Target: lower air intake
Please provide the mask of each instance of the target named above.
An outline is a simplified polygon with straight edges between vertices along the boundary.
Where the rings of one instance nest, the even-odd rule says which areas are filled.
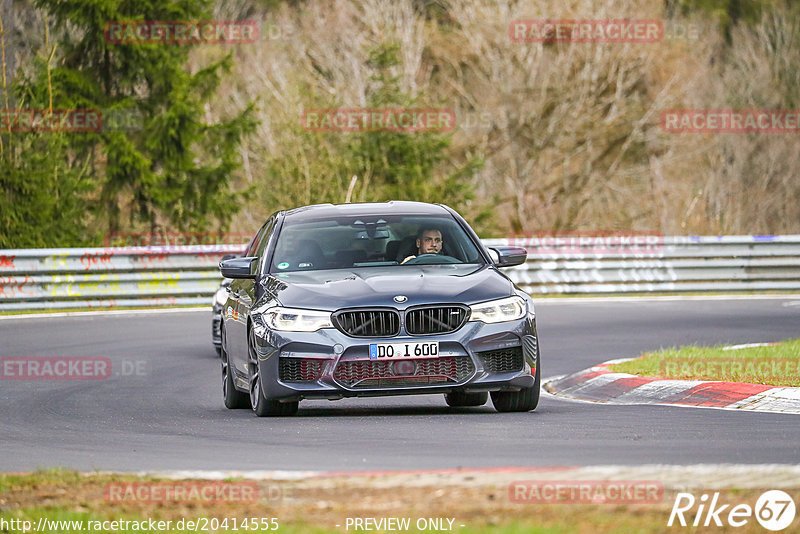
[[[361,360],[340,362],[334,373],[334,379],[342,385],[352,388],[385,388],[409,386],[448,385],[458,384],[465,381],[471,377],[475,370],[472,360],[468,357],[441,357],[425,359],[408,359],[396,361],[373,361]]]
[[[490,351],[478,352],[478,356],[482,359],[485,370],[490,373],[503,373],[518,372],[523,369],[523,356],[522,347],[512,347],[512,348]]]
[[[320,379],[324,371],[325,360],[301,358],[280,358],[279,365],[279,380],[285,382],[295,382],[316,381]]]

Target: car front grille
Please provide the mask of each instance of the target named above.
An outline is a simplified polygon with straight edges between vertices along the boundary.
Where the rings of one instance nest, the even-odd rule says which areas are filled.
[[[523,356],[522,347],[513,347],[511,348],[491,351],[479,352],[477,354],[482,360],[486,371],[490,373],[501,373],[518,372],[523,369]]]
[[[457,306],[433,306],[429,307],[413,309],[406,312],[405,328],[408,333],[413,335],[436,334],[449,333],[457,330],[463,325],[467,318],[468,311],[465,307]]]
[[[400,311],[393,309],[357,309],[341,310],[333,314],[334,324],[340,331],[352,337],[366,338],[385,337],[393,337],[400,333]],[[468,318],[469,311],[467,307],[455,305],[438,305],[410,309],[405,312],[405,330],[412,335],[443,334],[453,332],[462,327]]]
[[[323,373],[326,360],[303,358],[280,358],[279,363],[279,380],[286,382],[293,382],[316,381],[320,379]]]
[[[387,337],[396,336],[400,330],[400,318],[399,314],[396,310],[382,309],[370,309],[366,310],[345,310],[335,313],[333,317],[335,326],[340,330],[349,336],[370,338],[375,337]]]
[[[474,373],[475,368],[470,358],[462,356],[420,359],[408,359],[396,361],[369,361],[361,360],[340,362],[334,373],[334,379],[344,386],[352,388],[386,388],[406,386],[418,386],[452,384],[458,384],[468,379]]]

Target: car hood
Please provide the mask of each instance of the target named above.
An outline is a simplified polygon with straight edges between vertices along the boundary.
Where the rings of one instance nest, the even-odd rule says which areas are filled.
[[[334,310],[347,307],[378,306],[389,306],[401,308],[422,304],[443,303],[476,303],[510,296],[514,294],[513,285],[508,278],[486,265],[431,265],[363,268],[281,273],[271,275],[266,282],[267,293],[276,298],[282,306],[326,310]],[[401,295],[408,300],[399,304],[392,299]]]

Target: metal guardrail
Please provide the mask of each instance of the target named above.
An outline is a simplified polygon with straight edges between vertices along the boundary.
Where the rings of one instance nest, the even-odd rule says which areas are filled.
[[[505,270],[521,288],[532,294],[615,294],[657,292],[762,291],[800,290],[800,235],[784,236],[732,236],[710,237],[610,236],[591,237],[579,236],[483,240],[486,245],[517,245],[529,249],[526,264]],[[244,245],[196,245],[192,246],[0,250],[0,310],[50,309],[136,306],[207,305],[221,280],[217,264],[222,255],[242,253]]]
[[[483,240],[486,245],[513,245],[526,247],[529,260],[523,265],[506,271],[519,286],[531,294],[613,294],[658,292],[667,293],[698,292],[777,291],[800,290],[800,235],[774,236],[704,236],[670,237],[635,235],[632,236],[571,237]]]
[[[210,305],[210,297],[219,286],[221,279],[217,264],[224,254],[241,254],[245,245],[197,245],[192,246],[119,247],[76,249],[34,249],[0,250],[0,310],[84,308],[108,308],[130,306]]]

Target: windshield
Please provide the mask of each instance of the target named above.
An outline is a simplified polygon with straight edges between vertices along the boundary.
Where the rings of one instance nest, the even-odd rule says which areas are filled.
[[[483,259],[475,244],[452,217],[412,216],[393,215],[389,216],[367,216],[316,220],[292,223],[288,217],[280,233],[270,269],[271,273],[315,270],[419,265],[484,263]]]

